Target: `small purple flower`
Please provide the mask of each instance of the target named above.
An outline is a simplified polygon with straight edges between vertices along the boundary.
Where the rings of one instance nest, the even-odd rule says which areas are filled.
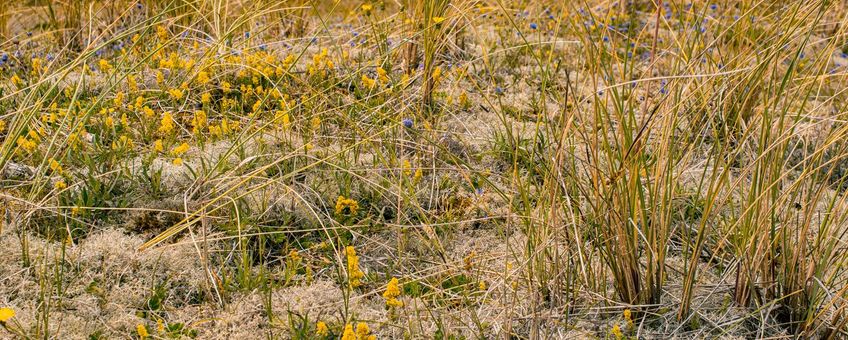
[[[499,86],[495,88],[495,93],[498,95],[503,95],[504,91],[500,86]]]
[[[143,4],[140,2],[139,1],[136,5],[137,9],[139,9],[139,10],[143,8]]]
[[[402,121],[403,126],[407,128],[412,128],[413,126],[413,120],[409,118],[404,118]]]

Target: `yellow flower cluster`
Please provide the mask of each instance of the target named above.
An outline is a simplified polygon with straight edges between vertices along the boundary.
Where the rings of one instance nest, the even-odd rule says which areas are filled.
[[[624,336],[619,325],[618,326],[617,324],[613,326],[610,332],[611,332],[612,336],[617,340],[623,339]]]
[[[26,137],[22,136],[19,136],[16,141],[18,147],[28,153],[34,152],[37,148],[42,138],[46,133],[43,129],[37,130],[29,130]]]
[[[171,88],[173,89],[169,89],[168,92],[171,98],[175,100],[181,100],[184,96],[184,94],[182,90],[177,88]]]
[[[187,143],[183,142],[182,144],[178,146],[171,150],[171,154],[174,158],[175,157],[172,163],[178,166],[183,164],[183,161],[181,157],[183,154],[189,150],[189,146]]]
[[[329,331],[328,327],[326,323],[322,321],[318,321],[316,324],[316,335],[323,337],[325,337],[329,335]]]
[[[332,70],[334,68],[334,64],[328,56],[328,51],[325,47],[320,53],[313,55],[313,59],[312,64],[309,65],[307,69],[309,75],[312,76],[317,75],[321,78],[327,77],[327,72]]]
[[[371,79],[371,78],[364,74],[362,74],[361,79],[364,88],[371,89],[375,88],[377,83],[375,79]]]
[[[231,134],[239,130],[240,126],[239,121],[233,121],[225,118],[221,120],[220,124],[215,125],[211,125],[208,127],[210,134],[216,137],[226,136]]]
[[[335,207],[335,215],[355,215],[359,207],[357,201],[340,195],[337,200]]]
[[[140,339],[145,339],[150,336],[149,335],[145,325],[141,323],[139,323],[138,325],[137,323],[136,330],[138,335]]]
[[[175,125],[173,117],[170,112],[166,111],[161,119],[159,128],[158,129],[159,132],[166,135],[170,134],[174,129]]]
[[[346,324],[341,340],[375,340],[376,336],[371,334],[369,327],[364,322],[359,322],[356,326],[355,333],[352,324]]]
[[[347,246],[346,248],[347,266],[349,286],[353,288],[358,287],[361,283],[361,279],[364,278],[364,273],[360,270],[359,265],[359,259],[353,246]]]
[[[194,117],[192,122],[193,128],[193,130],[192,130],[194,134],[198,134],[201,132],[202,128],[206,126],[207,122],[207,116],[204,110],[197,110],[199,111],[195,111]]]
[[[386,301],[387,307],[403,307],[403,302],[397,299],[401,295],[398,279],[396,278],[392,278],[387,285],[385,292],[383,293],[383,297]]]

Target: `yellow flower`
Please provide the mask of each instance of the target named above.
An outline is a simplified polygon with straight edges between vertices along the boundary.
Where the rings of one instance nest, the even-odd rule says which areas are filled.
[[[283,111],[278,110],[275,114],[275,122],[284,128],[288,128],[290,125],[290,118],[288,114]]]
[[[473,267],[474,263],[474,259],[476,256],[476,252],[472,250],[463,260],[464,262],[464,268],[466,271],[470,271]]]
[[[368,335],[370,334],[370,330],[366,323],[362,322],[359,322],[356,327],[356,339],[359,340],[368,340],[375,339],[376,337],[372,335]]]
[[[170,112],[165,112],[160,122],[160,126],[158,129],[159,132],[165,134],[169,134],[173,131],[174,127],[174,121],[172,116]]]
[[[414,174],[413,177],[413,181],[417,182],[422,178],[423,174],[423,172],[421,168],[420,167],[416,169]]]
[[[8,321],[16,315],[15,311],[13,309],[3,307],[5,308],[0,308],[0,323],[4,323]]]
[[[441,67],[437,66],[433,71],[432,74],[432,78],[434,82],[438,82],[439,81],[441,77],[442,71]]]
[[[193,120],[193,131],[195,134],[199,133],[204,126],[206,126],[207,122],[207,116],[204,110],[198,110],[197,112],[196,110]]]
[[[59,180],[54,183],[54,189],[58,191],[62,190],[68,187],[64,180]]]
[[[389,77],[388,79],[387,73],[382,67],[378,67],[376,70],[378,75],[378,79],[383,83],[388,83],[389,81]]]
[[[353,329],[353,326],[350,324],[346,324],[342,335],[341,340],[357,340],[356,334]]]
[[[354,200],[340,195],[337,200],[335,207],[335,213],[338,215],[346,214],[347,215],[355,215],[358,209],[358,202]]]
[[[158,36],[160,40],[166,40],[168,37],[169,33],[167,29],[164,25],[161,25],[157,26],[157,36]]]
[[[361,80],[364,87],[369,89],[373,89],[376,85],[376,80],[372,79],[366,75],[364,73],[361,77]]]
[[[433,23],[438,25],[445,21],[446,19],[445,17],[441,17],[437,16],[432,18]]]
[[[353,246],[347,246],[345,250],[347,259],[347,265],[349,280],[349,285],[353,288],[359,286],[361,280],[364,276],[364,273],[360,270],[359,265],[359,259],[357,255]]]
[[[104,59],[100,59],[98,63],[99,66],[102,72],[108,72],[110,71],[112,67],[108,61]]]
[[[363,4],[361,7],[362,11],[366,13],[366,14],[370,12],[373,8],[374,7],[370,4]]]
[[[459,96],[458,100],[461,107],[465,108],[469,107],[469,102],[467,94],[463,91]]]
[[[154,143],[154,151],[158,152],[162,152],[164,149],[163,144],[161,139],[157,139]]]
[[[33,58],[31,61],[33,73],[37,73],[41,70],[42,60],[39,58]]]
[[[619,326],[620,325],[614,325],[611,330],[611,334],[617,339],[621,339],[623,338],[623,334]]]
[[[137,81],[134,75],[130,75],[127,77],[128,87],[131,92],[137,92],[138,90],[138,86]]]
[[[402,165],[402,171],[405,176],[410,176],[412,173],[411,168],[411,164],[409,161],[409,160],[404,159]]]
[[[178,157],[172,161],[172,165],[179,166],[183,164],[183,162],[182,158]]]
[[[57,174],[62,174],[63,170],[63,169],[60,163],[54,159],[51,158],[49,162],[49,166],[52,171]]]
[[[146,106],[144,106],[142,110],[146,118],[153,118],[154,114],[154,111],[148,107]]]
[[[321,124],[321,118],[316,116],[311,119],[311,126],[313,130],[315,130],[319,129]]]
[[[187,143],[183,142],[182,144],[178,146],[171,150],[171,154],[174,156],[180,156],[189,150],[189,146]]]
[[[184,96],[184,94],[182,90],[180,89],[175,88],[168,90],[168,92],[171,98],[175,100],[181,100]]]
[[[209,104],[211,101],[211,94],[207,92],[201,95],[201,102],[204,104]]]
[[[37,148],[37,144],[34,140],[30,140],[25,137],[21,136],[19,136],[16,142],[19,147],[26,151],[30,153],[32,152]]]
[[[206,84],[208,83],[210,79],[207,72],[203,71],[202,71],[198,73],[197,80],[200,84]]]
[[[385,292],[384,291],[383,296],[386,301],[387,306],[392,307],[399,307],[403,306],[403,303],[397,299],[401,293],[399,287],[398,278],[392,278],[387,285]]]
[[[288,255],[292,262],[299,262],[302,258],[298,252],[294,249],[292,249],[289,253]]]
[[[316,325],[316,335],[324,337],[328,335],[329,331],[328,327],[325,322],[321,321],[318,321]]]
[[[118,91],[115,96],[114,101],[115,106],[120,107],[123,102],[124,96],[124,92],[122,91]]]
[[[139,323],[136,327],[136,330],[138,334],[141,339],[144,339],[150,336],[144,324]]]
[[[22,80],[17,74],[13,74],[13,75],[10,80],[11,80],[12,84],[16,86],[16,87],[20,87],[23,85],[23,81]]]

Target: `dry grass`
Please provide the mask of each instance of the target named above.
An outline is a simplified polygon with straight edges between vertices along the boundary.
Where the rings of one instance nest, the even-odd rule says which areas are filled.
[[[648,1],[579,3],[439,0],[385,2],[199,0],[87,1],[0,3],[0,194],[3,212],[0,261],[0,337],[35,338],[376,338],[840,338],[848,336],[846,312],[846,127],[844,80],[848,65],[844,6],[833,2],[743,1],[732,3]]]

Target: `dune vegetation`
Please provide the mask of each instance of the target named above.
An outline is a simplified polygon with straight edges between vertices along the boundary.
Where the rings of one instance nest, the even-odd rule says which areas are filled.
[[[843,339],[848,337],[848,100],[848,6],[842,1],[587,0],[574,1],[468,0],[25,0],[0,3],[0,338],[41,339],[521,339],[701,339],[798,338]]]

